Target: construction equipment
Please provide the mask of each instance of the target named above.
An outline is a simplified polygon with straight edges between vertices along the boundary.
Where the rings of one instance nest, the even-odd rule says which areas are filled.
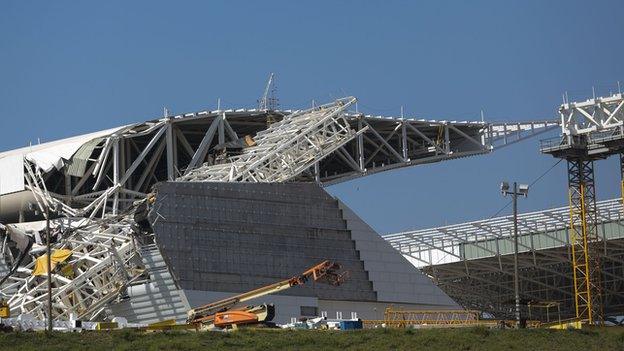
[[[6,300],[2,299],[0,299],[0,318],[9,318],[10,316],[10,309],[9,305]]]
[[[363,321],[368,328],[383,325],[392,328],[449,328],[466,327],[483,326],[493,328],[508,328],[514,326],[517,321],[498,319],[494,319],[482,318],[482,312],[474,310],[411,310],[397,309],[392,306],[388,306],[384,313],[384,320],[373,320]],[[536,328],[540,326],[540,322],[535,320],[527,320],[525,325],[529,328]]]
[[[258,109],[263,111],[266,110],[276,110],[278,106],[278,100],[275,95],[276,95],[276,89],[274,81],[274,73],[270,73],[269,78],[265,87],[264,92],[262,96],[258,101]]]
[[[264,304],[252,306],[240,306],[244,302],[288,289],[292,287],[305,284],[309,280],[316,282],[329,284],[335,286],[341,285],[348,276],[346,271],[340,272],[341,267],[338,263],[326,260],[312,267],[301,274],[285,280],[247,292],[189,310],[187,322],[196,326],[197,329],[208,329],[212,327],[222,328],[235,327],[240,325],[259,324],[271,321],[275,315],[274,306],[270,304]]]

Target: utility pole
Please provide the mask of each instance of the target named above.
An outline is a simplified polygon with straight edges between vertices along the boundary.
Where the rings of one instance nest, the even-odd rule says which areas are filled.
[[[512,196],[513,210],[514,234],[514,283],[515,305],[515,311],[516,327],[518,330],[521,326],[520,298],[519,287],[519,279],[518,256],[518,234],[517,201],[518,195],[522,195],[526,197],[528,194],[528,185],[513,183],[513,190],[510,191],[509,185],[506,181],[501,184],[501,192],[503,196],[510,195]]]
[[[47,322],[47,328],[48,332],[52,332],[53,329],[52,324],[52,297],[51,274],[51,253],[50,230],[50,210],[49,205],[46,205],[46,235],[47,257],[47,301],[48,305]]]
[[[516,324],[516,328],[520,328],[520,302],[519,289],[518,266],[518,236],[517,213],[517,184],[515,181],[513,184],[514,188],[512,198],[513,196],[513,210],[514,232],[514,284],[515,302]]]

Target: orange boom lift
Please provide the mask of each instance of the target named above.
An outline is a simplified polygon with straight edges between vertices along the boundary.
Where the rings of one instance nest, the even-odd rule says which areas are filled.
[[[341,267],[338,263],[326,260],[312,267],[301,274],[285,280],[247,292],[189,310],[187,322],[194,325],[198,329],[206,329],[214,327],[221,328],[236,327],[242,325],[262,324],[271,321],[274,317],[275,313],[273,304],[264,304],[252,306],[244,306],[243,303],[250,300],[285,290],[295,286],[302,285],[310,280],[335,286],[341,285],[348,276],[348,272],[340,272]]]

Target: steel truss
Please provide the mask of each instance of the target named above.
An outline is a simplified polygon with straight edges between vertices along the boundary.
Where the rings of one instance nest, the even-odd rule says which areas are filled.
[[[188,181],[272,182],[283,182],[293,179],[312,166],[360,134],[368,129],[364,128],[357,132],[351,129],[342,112],[357,100],[352,97],[338,100],[334,103],[320,106],[312,109],[294,113],[285,117],[279,122],[274,123],[266,130],[258,133],[254,139],[255,145],[244,149],[243,154],[230,157],[225,164],[205,165],[192,171],[177,180]]]
[[[404,310],[387,307],[384,313],[384,323],[388,326],[402,328],[420,325],[452,325],[457,326],[474,325],[478,325],[480,321],[480,311],[460,310]]]
[[[67,320],[72,316],[78,319],[92,320],[101,316],[107,304],[117,298],[126,288],[140,277],[143,271],[140,259],[137,254],[137,248],[132,228],[133,221],[130,215],[119,217],[113,217],[103,220],[90,221],[86,219],[76,219],[75,222],[52,221],[58,236],[62,236],[52,250],[68,249],[72,252],[71,257],[63,264],[69,269],[54,269],[52,273],[52,312],[54,320]],[[28,313],[39,319],[47,318],[47,278],[32,275],[35,264],[34,260],[21,268],[9,278],[0,291],[0,295],[7,299],[13,314]]]
[[[513,221],[511,215],[448,226],[384,235],[385,239],[425,273],[450,296],[464,307],[490,312],[498,318],[513,318],[514,308],[513,270]],[[576,317],[572,256],[570,211],[569,206],[519,215],[519,247],[520,287],[524,316],[528,312],[525,306],[527,302],[557,301],[561,303],[562,317]],[[601,263],[602,295],[606,315],[624,312],[624,219],[622,215],[622,205],[619,199],[596,202],[597,233],[600,239],[599,258]],[[546,315],[541,316],[538,312],[534,317],[546,319]]]
[[[211,168],[211,172],[223,171],[218,179],[230,179],[223,175],[228,166],[219,165],[219,150],[228,143],[235,143],[248,135],[269,148],[273,154],[269,156],[258,146],[245,151],[240,157],[227,158],[236,169],[250,169],[244,177],[263,177],[255,173],[263,173],[267,180],[283,181],[287,178],[299,181],[314,181],[326,186],[368,175],[399,168],[489,153],[493,150],[554,129],[559,125],[554,121],[511,123],[494,123],[459,121],[438,121],[365,115],[347,111],[350,100],[346,98],[325,106],[325,111],[311,114],[315,109],[301,111],[227,110],[205,111],[165,117],[120,128],[107,136],[99,137],[84,144],[62,169],[56,169],[44,174],[33,166],[29,176],[50,198],[62,203],[63,210],[70,216],[102,217],[108,214],[116,214],[137,200],[143,199],[155,183],[168,180],[200,178],[197,168]],[[298,115],[327,116],[341,104],[340,113],[325,120],[330,124],[322,124],[314,131],[306,131],[293,140],[287,139],[289,133],[298,128],[308,128],[312,125],[297,125]],[[329,143],[319,150],[321,140],[307,139],[302,135],[308,133]],[[277,140],[286,141],[290,147],[278,150]],[[267,139],[268,128],[272,129],[273,140]],[[9,221],[17,221],[18,213],[9,216]],[[283,177],[277,176],[278,170],[287,171]],[[292,158],[298,146],[298,160]],[[257,164],[250,165],[264,157],[268,157]]]
[[[596,131],[612,130],[623,126],[624,118],[624,96],[620,93],[605,97],[595,97],[582,102],[572,102],[566,101],[560,108],[562,135],[570,136],[574,135],[589,134]]]
[[[576,159],[568,159],[568,177],[570,212],[570,236],[571,244],[576,318],[587,320],[590,324],[603,320],[603,310],[601,284],[600,245],[597,226],[597,222],[593,161],[578,158]]]

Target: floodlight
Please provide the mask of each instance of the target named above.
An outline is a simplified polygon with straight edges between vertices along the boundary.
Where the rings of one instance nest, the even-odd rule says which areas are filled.
[[[509,183],[507,182],[502,182],[500,186],[501,193],[506,194],[504,193],[508,192],[509,188]]]
[[[529,189],[529,186],[525,184],[520,184],[518,187],[518,191],[519,195],[523,195],[523,196],[527,197]]]

